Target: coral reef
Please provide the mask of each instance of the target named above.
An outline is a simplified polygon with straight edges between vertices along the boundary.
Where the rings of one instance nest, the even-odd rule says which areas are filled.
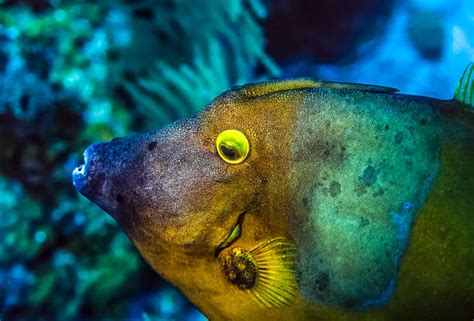
[[[138,18],[132,29],[133,38],[136,43],[131,47],[147,47],[150,42],[157,47],[156,53],[148,52],[157,56],[156,60],[145,59],[129,56],[137,53],[125,53],[128,61],[148,61],[148,64],[127,69],[128,81],[124,87],[130,93],[135,105],[141,112],[145,120],[145,126],[154,128],[167,122],[188,116],[211,101],[215,96],[233,86],[255,80],[278,76],[281,72],[264,50],[265,43],[263,33],[258,23],[266,14],[266,9],[260,1],[247,1],[239,0],[230,2],[210,0],[199,1],[200,10],[193,10],[194,0],[173,1],[157,3],[153,1],[142,1],[135,2],[127,7]],[[195,33],[195,26],[199,26],[199,32]],[[143,28],[144,22],[151,27]]]

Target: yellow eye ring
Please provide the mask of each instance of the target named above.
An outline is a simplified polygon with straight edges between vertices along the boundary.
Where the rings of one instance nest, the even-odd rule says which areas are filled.
[[[225,130],[219,134],[216,140],[216,145],[217,151],[219,155],[222,159],[228,163],[233,164],[239,164],[245,160],[249,153],[250,147],[249,142],[247,138],[242,132],[236,130],[230,129],[232,130]]]

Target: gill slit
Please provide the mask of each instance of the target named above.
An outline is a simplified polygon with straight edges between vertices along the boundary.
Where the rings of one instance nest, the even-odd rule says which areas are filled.
[[[231,231],[227,236],[217,247],[214,254],[216,258],[217,258],[222,251],[226,248],[230,246],[234,243],[240,238],[242,230],[242,226],[245,216],[247,212],[245,211],[238,215],[236,224],[233,227]]]

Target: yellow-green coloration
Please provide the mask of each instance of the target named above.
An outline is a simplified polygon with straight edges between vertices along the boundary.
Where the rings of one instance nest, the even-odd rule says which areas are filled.
[[[464,103],[468,105],[474,106],[474,64],[470,63],[464,72],[456,90],[454,98],[459,101]]]
[[[248,140],[242,132],[235,130],[226,130],[219,134],[216,140],[216,146],[219,156],[225,161],[231,164],[238,164],[244,161],[248,154],[250,150],[250,148]]]
[[[277,238],[265,242],[259,245],[254,249],[249,252],[256,264],[257,270],[257,277],[254,286],[249,289],[261,303],[267,308],[288,306],[292,301],[297,291],[297,283],[295,269],[295,264],[297,252],[293,243],[283,238]]]
[[[177,287],[211,320],[471,320],[474,312],[474,135],[474,111],[469,106],[473,80],[467,70],[454,99],[447,101],[396,94],[394,89],[367,85],[327,83],[307,79],[269,82],[244,86],[224,93],[196,117],[177,123],[153,133],[125,138],[89,147],[85,154],[86,164],[73,174],[76,187],[114,217],[144,257],[159,274]],[[231,163],[219,153],[219,135],[235,129],[248,143],[247,155],[238,163]]]

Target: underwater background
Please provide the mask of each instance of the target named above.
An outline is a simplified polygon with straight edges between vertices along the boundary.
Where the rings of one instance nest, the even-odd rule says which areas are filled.
[[[450,99],[466,63],[474,60],[474,0],[199,0],[118,0],[114,1],[30,0],[18,1],[0,0],[0,320],[206,320],[189,302],[151,270],[110,216],[76,192],[71,183],[70,173],[82,160],[82,150],[92,143],[134,133],[154,130],[170,122],[190,115],[206,105],[218,94],[234,85],[273,78],[307,76],[325,80],[368,83],[396,87],[405,93]]]

